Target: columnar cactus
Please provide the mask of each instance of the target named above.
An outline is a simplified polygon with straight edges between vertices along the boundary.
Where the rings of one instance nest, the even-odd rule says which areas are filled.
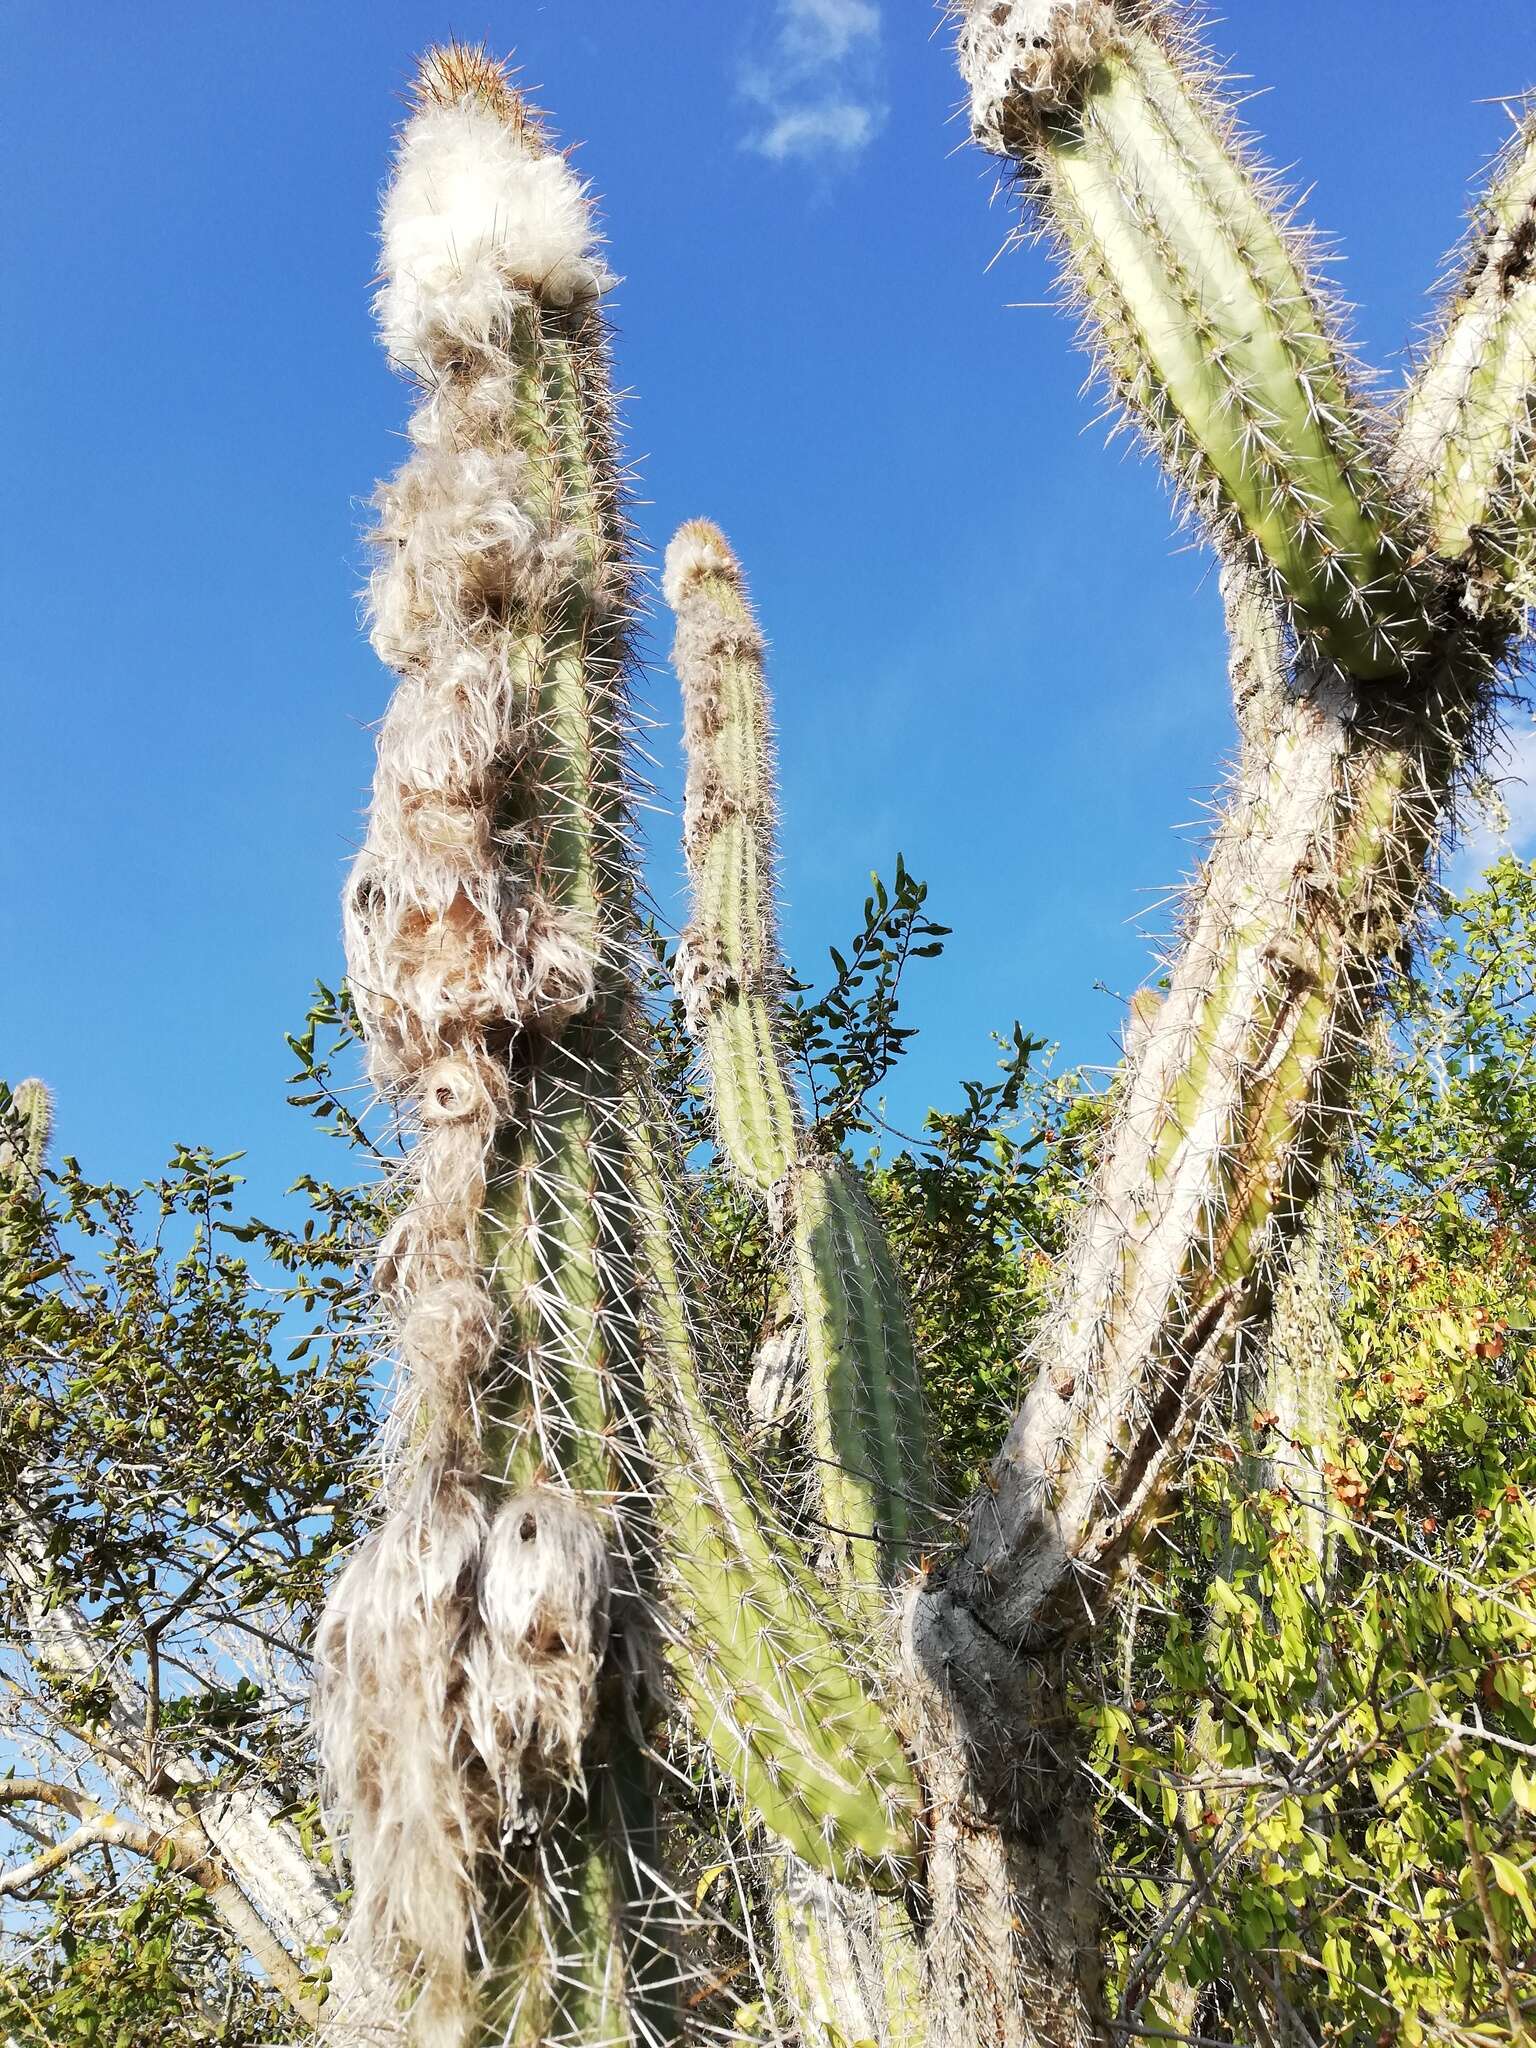
[[[349,1818],[358,1916],[383,1951],[419,1974],[418,2035],[447,2043],[512,2000],[543,2038],[589,2039],[593,2012],[617,2006],[649,1931],[618,1799],[599,1789],[574,1833],[568,1811],[596,1742],[610,1781],[645,1775],[631,1732],[644,1714],[651,1655],[637,1522],[645,1493],[637,1315],[624,1186],[623,1084],[632,1025],[631,878],[623,765],[629,596],[598,297],[605,283],[586,194],[494,63],[452,46],[423,64],[384,208],[380,325],[393,361],[420,384],[410,457],[379,499],[373,641],[401,680],[383,725],[369,831],[345,892],[349,969],[377,1083],[415,1127],[411,1202],[379,1251],[379,1281],[405,1371],[387,1519],[337,1583],[317,1642],[322,1759]]]
[[[1151,0],[964,0],[956,9],[977,137],[1010,160],[1057,252],[1107,379],[1221,552],[1242,748],[1230,800],[1168,964],[1167,998],[1138,1002],[1114,1122],[1038,1348],[1036,1377],[956,1555],[938,1561],[919,1372],[900,1282],[859,1174],[807,1125],[787,1059],[773,903],[773,783],[762,642],[732,550],[708,523],[685,526],[666,558],[689,757],[684,840],[694,897],[678,978],[709,1076],[722,1155],[767,1213],[805,1366],[772,1419],[785,1436],[783,1498],[749,1468],[734,1410],[746,1372],[720,1354],[674,1134],[644,1068],[626,772],[629,576],[600,301],[606,282],[586,193],[495,63],[454,45],[425,60],[384,207],[383,338],[420,390],[409,460],[380,496],[374,642],[400,680],[383,724],[369,832],[346,892],[349,965],[375,1081],[412,1130],[409,1203],[379,1250],[378,1280],[404,1376],[383,1482],[384,1518],[336,1585],[318,1639],[321,1747],[349,1840],[359,1921],[399,1981],[423,2044],[665,2042],[722,2025],[688,1903],[663,1878],[663,1846],[714,1793],[724,1853],[772,1937],[745,1945],[757,1996],[741,2002],[766,2038],[954,2047],[1098,2040],[1091,1840],[1077,1813],[1055,1679],[1061,1649],[1103,1612],[1117,1568],[1156,1518],[1209,1390],[1261,1326],[1336,1140],[1362,1035],[1528,596],[1536,358],[1536,129],[1528,124],[1499,173],[1443,335],[1397,420],[1365,408],[1327,306],[1174,6]]]
[[[654,1788],[639,1736],[657,1703],[663,1637],[704,1743],[753,1812],[810,1864],[875,1885],[898,1884],[913,1855],[917,1791],[899,1740],[856,1674],[836,1611],[705,1413],[673,1263],[663,1184],[630,1084],[636,1026],[624,688],[628,594],[598,297],[604,285],[586,195],[495,64],[454,45],[426,60],[384,207],[380,323],[393,360],[422,386],[409,460],[379,498],[373,642],[400,680],[382,727],[369,831],[345,892],[349,968],[376,1084],[414,1128],[410,1201],[379,1250],[378,1281],[406,1375],[392,1430],[388,1515],[336,1584],[317,1642],[320,1743],[336,1806],[347,1814],[359,1919],[384,1958],[415,1984],[417,2038],[571,2040],[657,2033],[657,1982],[677,1976],[658,1929],[674,1907],[656,1883]]]

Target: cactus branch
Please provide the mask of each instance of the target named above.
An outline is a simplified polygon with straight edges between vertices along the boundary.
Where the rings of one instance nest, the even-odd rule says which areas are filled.
[[[763,1198],[787,1248],[806,1339],[809,1434],[828,1546],[842,1580],[878,1611],[886,1585],[913,1559],[914,1533],[930,1484],[924,1414],[910,1323],[888,1246],[852,1170],[824,1154],[805,1124],[788,1072],[777,1011],[783,978],[773,927],[772,766],[762,643],[736,559],[719,530],[702,520],[682,527],[668,551],[665,589],[678,619],[675,661],[683,695],[688,777],[685,847],[694,894],[694,915],[680,948],[679,984],[708,1066],[722,1145],[740,1177]]]
[[[1536,558],[1536,420],[1536,118],[1527,113],[1498,166],[1476,213],[1463,273],[1428,358],[1404,405],[1397,466],[1426,502],[1433,545],[1443,559],[1472,568],[1477,585],[1522,604],[1531,602]]]
[[[775,1834],[804,1862],[837,1877],[880,1887],[900,1886],[915,1857],[916,1786],[889,1717],[868,1691],[858,1651],[769,1501],[712,1418],[699,1366],[702,1340],[679,1266],[678,1176],[655,1104],[638,1110],[632,1167],[640,1260],[647,1276],[658,1520],[665,1543],[663,1574],[674,1624],[668,1657],[692,1725],[749,1816]]]
[[[1259,180],[1241,162],[1231,121],[1197,77],[1198,63],[1174,12],[1121,0],[962,0],[960,50],[977,139],[1015,164],[1084,314],[1087,339],[1126,410],[1220,546],[1262,569],[1301,639],[1361,679],[1396,675],[1431,642],[1434,617],[1429,591],[1408,567],[1416,537],[1354,394],[1318,288]]]
[[[780,1189],[799,1151],[802,1121],[788,1073],[779,1020],[783,979],[774,920],[772,743],[763,673],[764,643],[748,603],[739,565],[719,529],[697,520],[680,528],[667,553],[666,595],[678,618],[674,657],[682,687],[688,769],[683,837],[694,894],[694,916],[679,945],[677,978],[693,1031],[706,1050],[720,1141],[737,1174],[764,1200]]]

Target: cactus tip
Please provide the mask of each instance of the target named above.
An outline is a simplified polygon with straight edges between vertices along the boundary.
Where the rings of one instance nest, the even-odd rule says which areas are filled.
[[[514,86],[506,66],[478,47],[452,42],[436,46],[421,59],[382,217],[383,284],[376,306],[387,348],[400,366],[436,382],[446,361],[492,345],[530,296],[547,306],[566,307],[595,300],[612,281],[599,259],[590,195]]]
[[[14,1127],[14,1136],[0,1138],[0,1170],[21,1168],[28,1180],[34,1180],[44,1166],[53,1125],[53,1100],[51,1091],[43,1081],[34,1077],[21,1081],[12,1092],[10,1112]]]
[[[509,63],[492,57],[484,44],[472,45],[453,39],[430,47],[420,58],[408,92],[412,111],[433,107],[450,107],[470,98],[520,128],[531,120],[524,99],[513,84]]]
[[[693,581],[708,575],[723,575],[736,580],[740,578],[740,564],[724,534],[712,520],[689,520],[679,527],[668,547],[664,563],[663,588],[667,602],[675,611]]]

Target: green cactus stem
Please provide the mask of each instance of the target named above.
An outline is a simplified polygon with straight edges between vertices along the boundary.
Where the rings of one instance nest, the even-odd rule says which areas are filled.
[[[785,1242],[805,1334],[809,1437],[828,1548],[841,1578],[877,1611],[885,1589],[915,1558],[918,1528],[931,1485],[923,1404],[910,1323],[888,1246],[855,1176],[842,1162],[822,1154],[807,1131],[788,1071],[778,1013],[782,975],[774,932],[771,732],[761,639],[735,555],[716,526],[698,520],[681,527],[668,550],[665,583],[678,622],[674,661],[682,688],[688,769],[685,846],[693,889],[693,916],[679,949],[678,981],[693,1029],[706,1055],[722,1148],[744,1182],[767,1200],[771,1220]]]
[[[1536,501],[1533,497],[1533,395],[1536,391],[1536,119],[1527,114],[1500,162],[1476,214],[1463,274],[1436,341],[1405,405],[1398,451],[1399,469],[1427,501],[1432,544],[1442,559],[1472,568],[1476,584],[1527,605],[1536,593]]]
[[[744,1815],[784,1843],[800,1860],[839,1878],[879,1888],[900,1886],[915,1857],[916,1786],[894,1727],[865,1684],[858,1650],[767,1496],[746,1474],[745,1461],[713,1421],[698,1363],[701,1341],[676,1253],[682,1223],[659,1110],[643,1104],[636,1109],[632,1176],[639,1257],[647,1280],[650,1338],[648,1388],[656,1447],[657,1520],[664,1543],[663,1583],[674,1621],[668,1657],[692,1726],[737,1794]]]
[[[681,1904],[659,1876],[662,1854],[649,1766],[634,1741],[621,1700],[613,1700],[589,1766],[588,1783],[530,1849],[516,1850],[496,1874],[486,1945],[496,1958],[480,2023],[486,2045],[510,2042],[545,2048],[650,2048],[677,2037],[680,1967],[673,1936]]]
[[[1299,242],[1281,227],[1261,185],[1237,156],[1231,123],[1192,79],[1196,65],[1162,11],[1130,1],[963,0],[960,62],[971,90],[973,131],[986,147],[1014,161],[1057,248],[1090,343],[1124,408],[1221,545],[1263,569],[1298,634],[1357,678],[1396,676],[1432,639],[1433,611],[1408,565],[1418,537],[1387,483],[1381,458],[1364,426],[1316,284],[1304,272]]]
[[[737,563],[722,534],[710,522],[696,521],[681,527],[668,552],[667,595],[677,614],[676,664],[683,683],[685,738],[689,764],[684,839],[694,893],[694,915],[679,947],[677,978],[692,1027],[706,1052],[721,1143],[740,1178],[766,1200],[781,1187],[801,1148],[801,1116],[788,1075],[779,1019],[783,980],[775,927],[772,744],[763,668],[763,645]]]
[[[926,1466],[925,1413],[909,1318],[884,1233],[856,1176],[841,1161],[810,1158],[795,1173],[790,1197],[792,1257],[805,1328],[809,1432],[832,1554],[846,1579],[878,1588],[916,1565],[932,1480]]]

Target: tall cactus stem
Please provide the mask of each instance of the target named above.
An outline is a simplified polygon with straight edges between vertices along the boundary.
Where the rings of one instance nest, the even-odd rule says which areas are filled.
[[[1362,416],[1316,282],[1305,273],[1300,242],[1283,229],[1261,181],[1243,166],[1232,125],[1197,79],[1198,62],[1176,11],[1129,0],[959,0],[962,70],[971,89],[973,131],[986,147],[1014,161],[1085,317],[1085,334],[1119,400],[1221,547],[1261,568],[1299,636],[1357,678],[1393,677],[1431,644],[1436,613],[1431,590],[1409,565],[1418,539]]]
[[[559,1851],[572,1803],[611,1799],[613,1698],[634,1718],[645,1708],[647,1536],[637,1533],[646,1478],[621,1102],[632,1022],[633,893],[625,780],[628,586],[599,294],[605,285],[587,195],[496,64],[459,44],[424,60],[383,207],[383,282],[376,307],[391,359],[420,386],[407,463],[381,494],[371,595],[375,648],[400,679],[381,728],[369,831],[344,895],[349,969],[376,1083],[418,1133],[409,1158],[414,1198],[379,1249],[377,1277],[406,1372],[390,1513],[334,1587],[315,1645],[321,1753],[336,1804],[349,1821],[356,1922],[416,1995],[412,2023],[423,2048],[545,2038],[546,2018],[508,2035],[506,1998],[529,1979],[527,1930],[537,1922],[562,2010],[603,2010],[605,2039],[654,2039],[622,1913],[593,1905],[610,1887],[613,1845]],[[573,1883],[528,1905],[530,1881],[564,1855]]]
[[[706,1050],[721,1142],[738,1175],[764,1199],[780,1188],[799,1150],[801,1119],[787,1072],[779,1022],[783,978],[774,923],[773,771],[762,636],[747,600],[741,570],[723,535],[710,522],[695,521],[682,526],[669,547],[664,588],[678,619],[674,658],[682,686],[688,768],[683,836],[694,894],[694,915],[680,942],[677,976],[692,1028]]]
[[[887,1587],[914,1558],[915,1531],[931,1489],[925,1419],[911,1326],[888,1245],[853,1171],[824,1154],[805,1126],[788,1070],[777,1012],[783,978],[773,926],[772,765],[762,639],[748,602],[740,566],[718,528],[697,520],[680,528],[667,553],[665,588],[678,622],[674,657],[683,697],[688,776],[685,845],[694,898],[693,916],[679,951],[678,982],[708,1066],[722,1147],[741,1178],[768,1202],[770,1218],[785,1244],[805,1331],[809,1435],[828,1550],[841,1580],[876,1615]]]

